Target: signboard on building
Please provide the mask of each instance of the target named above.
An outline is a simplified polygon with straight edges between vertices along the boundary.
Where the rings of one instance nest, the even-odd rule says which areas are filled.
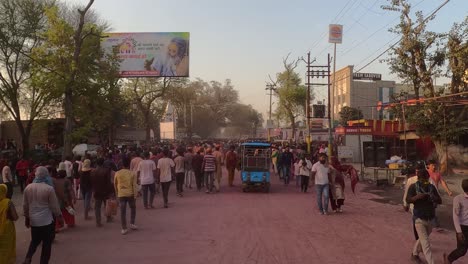
[[[353,159],[353,148],[348,146],[338,146],[338,157],[340,160],[343,159]]]
[[[335,24],[330,24],[329,27],[329,43],[335,43],[340,44],[342,43],[343,31],[343,25]]]
[[[356,80],[368,80],[377,81],[381,80],[381,74],[371,73],[353,73],[353,79]]]
[[[108,54],[115,53],[121,61],[119,72],[121,77],[147,77],[151,76],[156,77],[189,77],[189,32],[165,32],[163,33],[106,33],[102,41],[101,45]]]
[[[372,127],[338,127],[335,129],[335,133],[338,134],[356,134],[354,135],[361,134],[372,134],[373,130]]]

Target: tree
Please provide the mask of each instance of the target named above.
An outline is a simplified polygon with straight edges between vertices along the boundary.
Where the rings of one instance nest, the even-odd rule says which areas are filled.
[[[21,139],[22,147],[26,153],[29,148],[29,139],[33,124],[33,121],[44,114],[44,110],[49,106],[53,105],[56,95],[42,85],[36,82],[36,77],[34,72],[31,67],[35,62],[32,56],[33,50],[42,44],[41,35],[44,31],[46,23],[45,24],[44,10],[49,4],[45,1],[23,0],[0,0],[0,69],[0,101],[16,123]]]
[[[387,61],[390,66],[391,73],[395,74],[405,82],[412,84],[415,92],[416,98],[420,98],[421,88],[426,96],[434,97],[436,92],[434,88],[432,76],[440,73],[440,68],[443,64],[445,59],[445,49],[442,43],[444,34],[440,34],[426,30],[427,23],[435,18],[425,19],[421,11],[415,13],[415,18],[412,17],[411,10],[411,6],[407,0],[388,0],[400,11],[400,23],[389,31],[395,34],[401,35],[401,40],[398,45],[393,48],[390,53],[390,57]]]
[[[340,124],[344,126],[346,126],[348,121],[353,120],[358,120],[363,118],[363,114],[361,110],[360,109],[346,106],[344,106],[339,113],[340,117]]]
[[[392,2],[401,12],[401,22],[391,31],[401,36],[402,40],[394,49],[388,62],[393,73],[397,73],[398,77],[412,84],[415,95],[419,100],[421,88],[424,92],[423,96],[429,99],[418,103],[414,106],[408,106],[406,102],[408,97],[404,95],[395,101],[402,101],[402,105],[396,104],[394,112],[402,116],[402,107],[405,107],[405,117],[407,121],[415,126],[417,134],[421,136],[429,136],[434,143],[441,167],[441,172],[445,174],[447,167],[447,157],[445,147],[448,144],[463,132],[463,128],[468,126],[467,121],[467,106],[453,106],[453,103],[461,97],[456,94],[443,102],[435,98],[443,92],[435,89],[431,77],[441,72],[441,67],[445,62],[447,56],[449,60],[449,76],[452,71],[452,82],[450,86],[453,93],[461,90],[465,86],[461,82],[463,74],[466,70],[466,47],[467,43],[466,34],[466,23],[456,24],[452,30],[446,47],[443,42],[445,35],[432,32],[425,31],[427,22],[436,17],[432,16],[428,19],[424,19],[421,12],[416,12],[416,22],[411,16],[411,7],[407,0],[393,0]],[[448,57],[445,51],[448,46]]]
[[[42,80],[53,80],[53,87],[50,88],[63,95],[63,106],[65,115],[64,146],[63,156],[71,155],[72,151],[74,120],[74,103],[76,91],[83,87],[89,87],[95,80],[96,69],[100,58],[100,36],[104,28],[86,19],[87,14],[95,0],[89,0],[88,4],[82,9],[77,10],[79,15],[77,24],[75,25],[68,21],[69,17],[64,17],[61,15],[67,15],[66,7],[55,5],[46,9],[47,23],[47,29],[44,35],[44,42],[40,47],[36,48],[34,56],[37,61],[41,61],[41,65],[47,65],[47,69],[55,69],[52,71],[42,71]]]
[[[448,70],[446,76],[451,78],[450,92],[454,94],[465,91],[468,91],[468,40],[468,16],[463,22],[459,23],[455,23],[448,35],[447,49],[448,65]]]
[[[97,133],[102,144],[113,145],[116,128],[123,123],[126,110],[128,106],[121,93],[121,82],[119,78],[119,61],[116,55],[105,55],[100,55],[103,59],[97,64],[95,76],[92,78],[95,80],[88,85],[76,90],[74,102],[74,122],[76,125],[73,134],[73,142],[82,141],[87,138],[93,133]]]
[[[171,84],[171,79],[164,77],[160,78],[137,78],[129,80],[124,86],[124,92],[126,96],[139,112],[141,117],[140,126],[144,127],[146,132],[146,141],[148,145],[151,140],[150,133],[152,128],[154,128],[153,124],[159,124],[167,105],[167,101],[164,99]]]
[[[298,64],[298,60],[293,60],[292,62],[288,62],[288,56],[282,61],[285,69],[283,72],[277,74],[276,81],[272,80],[276,87],[275,93],[279,100],[278,108],[277,106],[275,114],[281,120],[286,120],[288,121],[293,132],[291,137],[295,138],[296,124],[296,118],[304,114],[306,101],[307,89],[301,84],[301,80],[299,76],[295,71]]]
[[[251,137],[255,137],[259,125],[263,123],[263,118],[261,114],[257,111],[250,105],[241,104],[237,103],[232,105],[230,113],[227,117],[228,121],[227,126],[231,128],[230,134],[233,136],[236,135],[251,135]]]

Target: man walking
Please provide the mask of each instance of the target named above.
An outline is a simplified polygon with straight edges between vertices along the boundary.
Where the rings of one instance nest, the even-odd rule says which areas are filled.
[[[231,146],[229,151],[226,154],[226,159],[225,157],[226,164],[226,168],[228,172],[228,183],[230,187],[234,187],[233,183],[235,172],[235,171],[237,164],[237,155],[234,150],[235,150],[235,146]]]
[[[101,218],[101,209],[103,204],[106,205],[106,200],[110,198],[113,193],[113,187],[111,181],[111,173],[109,169],[103,166],[104,162],[104,158],[100,158],[96,160],[97,168],[91,171],[91,185],[93,190],[95,202],[95,208],[96,227],[102,227]],[[112,222],[112,216],[107,216],[107,222]]]
[[[216,169],[216,159],[214,155],[212,155],[212,150],[213,149],[209,148],[206,151],[206,153],[203,158],[203,165],[202,165],[204,173],[204,179],[205,183],[206,193],[211,193],[213,190],[214,180],[214,176]]]
[[[435,264],[432,254],[429,236],[432,230],[431,222],[435,216],[435,209],[434,204],[441,204],[441,198],[436,188],[429,181],[429,175],[428,171],[423,169],[417,171],[418,181],[409,187],[406,199],[408,204],[414,204],[413,213],[414,223],[418,238],[413,248],[412,256],[412,260],[420,262],[419,255],[421,248],[428,264]]]
[[[190,146],[187,150],[187,151],[184,156],[184,160],[185,178],[185,187],[191,189],[192,189],[192,183],[194,175],[194,172],[192,167],[193,157],[193,151],[191,147]]]
[[[178,155],[174,158],[175,168],[176,182],[177,196],[182,197],[184,183],[185,171],[184,164],[185,166],[185,161],[184,156],[183,149],[179,147],[176,151]]]
[[[200,153],[200,149],[198,149],[198,150],[194,156],[193,155],[192,164],[192,168],[195,174],[195,179],[198,192],[199,191],[201,191],[203,179],[203,157]]]
[[[328,213],[329,194],[330,172],[328,165],[326,164],[327,156],[323,153],[319,153],[319,161],[315,163],[312,167],[312,176],[315,183],[317,204],[320,214],[327,215]]]
[[[285,185],[289,185],[291,169],[291,167],[293,160],[293,155],[290,151],[290,147],[286,147],[285,151],[282,155],[281,158],[281,162],[282,166],[284,183]]]
[[[163,194],[164,206],[166,208],[168,208],[168,195],[170,186],[172,179],[172,170],[175,166],[174,162],[171,158],[167,157],[169,156],[169,149],[165,148],[162,152],[163,156],[158,160],[157,169],[157,180],[161,185],[162,190]]]
[[[63,225],[63,220],[57,197],[54,188],[47,184],[48,171],[46,167],[41,166],[36,168],[35,175],[35,181],[27,186],[24,190],[23,203],[23,210],[25,218],[25,224],[27,228],[31,228],[31,242],[25,259],[24,264],[30,264],[33,256],[40,243],[42,243],[42,249],[40,261],[41,264],[48,264],[51,254],[52,245],[55,235],[55,228],[54,217],[59,223]]]
[[[23,157],[17,162],[16,167],[16,169],[21,193],[23,193],[24,189],[26,186],[26,181],[28,176],[29,162]]]
[[[156,166],[154,162],[148,158],[150,157],[149,152],[144,152],[143,157],[145,159],[140,162],[137,169],[138,173],[137,177],[139,178],[142,187],[143,195],[143,203],[145,209],[154,208],[153,204],[155,193],[156,187],[155,189]],[[148,191],[149,193],[149,201],[148,198]]]
[[[466,255],[468,248],[468,179],[464,179],[462,182],[462,188],[464,193],[458,195],[454,198],[453,203],[453,220],[456,232],[457,248],[448,255],[444,254],[444,258],[445,264],[450,264],[454,262],[462,257]]]
[[[215,175],[215,187],[217,192],[221,191],[220,190],[222,174],[223,156],[223,155],[220,151],[220,147],[219,145],[215,147],[215,151],[211,154],[215,157],[216,164]]]
[[[135,152],[130,153],[131,159],[130,167],[129,169],[135,173],[136,176],[138,172],[138,167],[139,163],[143,160],[140,156],[140,154]],[[141,196],[141,185],[139,177],[138,179],[137,177],[138,191],[139,196]]]
[[[137,196],[137,183],[136,176],[133,172],[129,170],[130,161],[128,158],[124,158],[122,161],[123,168],[115,174],[114,185],[116,191],[116,195],[118,198],[120,203],[121,223],[122,231],[121,229],[121,234],[124,235],[128,233],[126,217],[127,202],[131,211],[130,226],[131,230],[136,230],[137,226],[135,225],[136,211],[136,205],[135,201]]]

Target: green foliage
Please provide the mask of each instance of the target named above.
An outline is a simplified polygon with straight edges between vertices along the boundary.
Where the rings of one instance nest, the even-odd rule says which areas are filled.
[[[346,126],[348,121],[353,120],[358,120],[363,118],[363,114],[361,110],[360,109],[346,106],[344,106],[339,113],[340,118],[340,122],[339,123],[344,126]]]
[[[433,97],[435,93],[432,76],[441,73],[441,67],[445,61],[445,49],[443,42],[445,35],[425,30],[427,23],[434,18],[425,21],[422,12],[418,11],[413,15],[410,4],[408,0],[389,0],[392,4],[400,10],[400,23],[389,31],[401,36],[401,41],[390,52],[389,59],[386,60],[390,67],[391,73],[395,74],[406,83],[409,83],[413,85],[416,97],[420,97],[420,90],[424,91],[424,95]]]
[[[260,113],[259,113],[249,105],[240,104],[237,92],[229,79],[226,80],[222,83],[215,81],[207,82],[199,79],[189,82],[187,81],[179,83],[179,85],[172,87],[168,93],[167,98],[176,109],[179,128],[186,129],[187,133],[191,132],[204,138],[225,136],[230,137],[237,137],[245,135],[252,135],[256,129],[262,124],[263,120]],[[224,133],[220,135],[220,128],[224,128]],[[191,128],[191,117],[193,117],[193,123]]]
[[[22,139],[23,148],[28,148],[29,142],[29,136],[32,128],[33,120],[41,116],[49,106],[54,106],[57,95],[35,82],[36,76],[33,67],[35,61],[32,56],[35,49],[42,44],[41,34],[44,32],[46,25],[44,14],[44,10],[49,4],[45,1],[21,0],[0,0],[0,69],[0,102],[17,124],[19,133]],[[28,120],[26,123],[20,122],[20,120]]]
[[[457,93],[465,91],[468,91],[468,17],[466,17],[464,21],[460,23],[455,23],[448,35],[447,48],[448,66],[448,70],[446,74],[447,77],[451,78],[451,82],[450,89],[451,93]]]
[[[114,54],[105,54],[100,47],[100,38],[105,28],[88,19],[83,26],[78,64],[74,59],[76,48],[75,27],[65,15],[69,15],[73,12],[66,12],[66,6],[60,8],[55,5],[45,8],[45,15],[47,19],[47,27],[41,36],[44,42],[34,49],[32,55],[36,63],[33,64],[34,82],[59,98],[63,98],[67,88],[71,86],[73,109],[73,119],[76,127],[70,135],[73,142],[78,143],[93,134],[103,135],[119,124],[122,120],[124,102],[121,98],[118,71],[119,60]]]
[[[299,61],[288,62],[288,58],[283,59],[284,71],[277,74],[276,83],[276,95],[279,100],[278,106],[276,107],[275,114],[276,118],[281,121],[285,121],[289,123],[291,128],[295,131],[296,125],[296,119],[300,116],[305,114],[305,110],[307,94],[307,90],[305,86],[301,85],[301,80],[298,73],[295,70]]]
[[[391,32],[401,35],[402,41],[393,49],[388,61],[392,73],[413,86],[415,97],[420,98],[420,90],[424,91],[424,97],[431,99],[441,94],[434,87],[432,77],[441,73],[441,66],[448,60],[448,71],[446,75],[452,78],[450,90],[453,94],[466,90],[468,84],[464,82],[464,76],[467,72],[468,60],[468,40],[467,19],[459,24],[455,24],[448,36],[448,40],[444,43],[448,35],[427,31],[426,27],[427,22],[433,20],[434,16],[426,21],[421,12],[416,12],[413,19],[410,3],[406,0],[391,0],[392,4],[400,8],[401,17],[400,22]],[[403,113],[408,122],[416,127],[417,134],[421,136],[429,136],[435,144],[439,160],[441,164],[441,172],[445,172],[447,161],[446,152],[442,149],[453,140],[466,131],[467,124],[467,106],[456,104],[461,97],[457,95],[443,100],[427,100],[414,106],[402,105],[396,105],[392,111],[397,116],[403,118]],[[401,94],[395,98],[396,102],[408,100],[408,94]]]

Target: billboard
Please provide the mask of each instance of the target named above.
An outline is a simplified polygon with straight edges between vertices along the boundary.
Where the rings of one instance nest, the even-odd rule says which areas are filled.
[[[110,53],[115,52],[121,60],[119,72],[121,77],[189,77],[189,32],[164,32],[162,33],[106,33],[101,44],[105,51]]]
[[[336,43],[340,44],[342,43],[343,29],[343,25],[335,24],[330,24],[329,27],[329,43]]]

